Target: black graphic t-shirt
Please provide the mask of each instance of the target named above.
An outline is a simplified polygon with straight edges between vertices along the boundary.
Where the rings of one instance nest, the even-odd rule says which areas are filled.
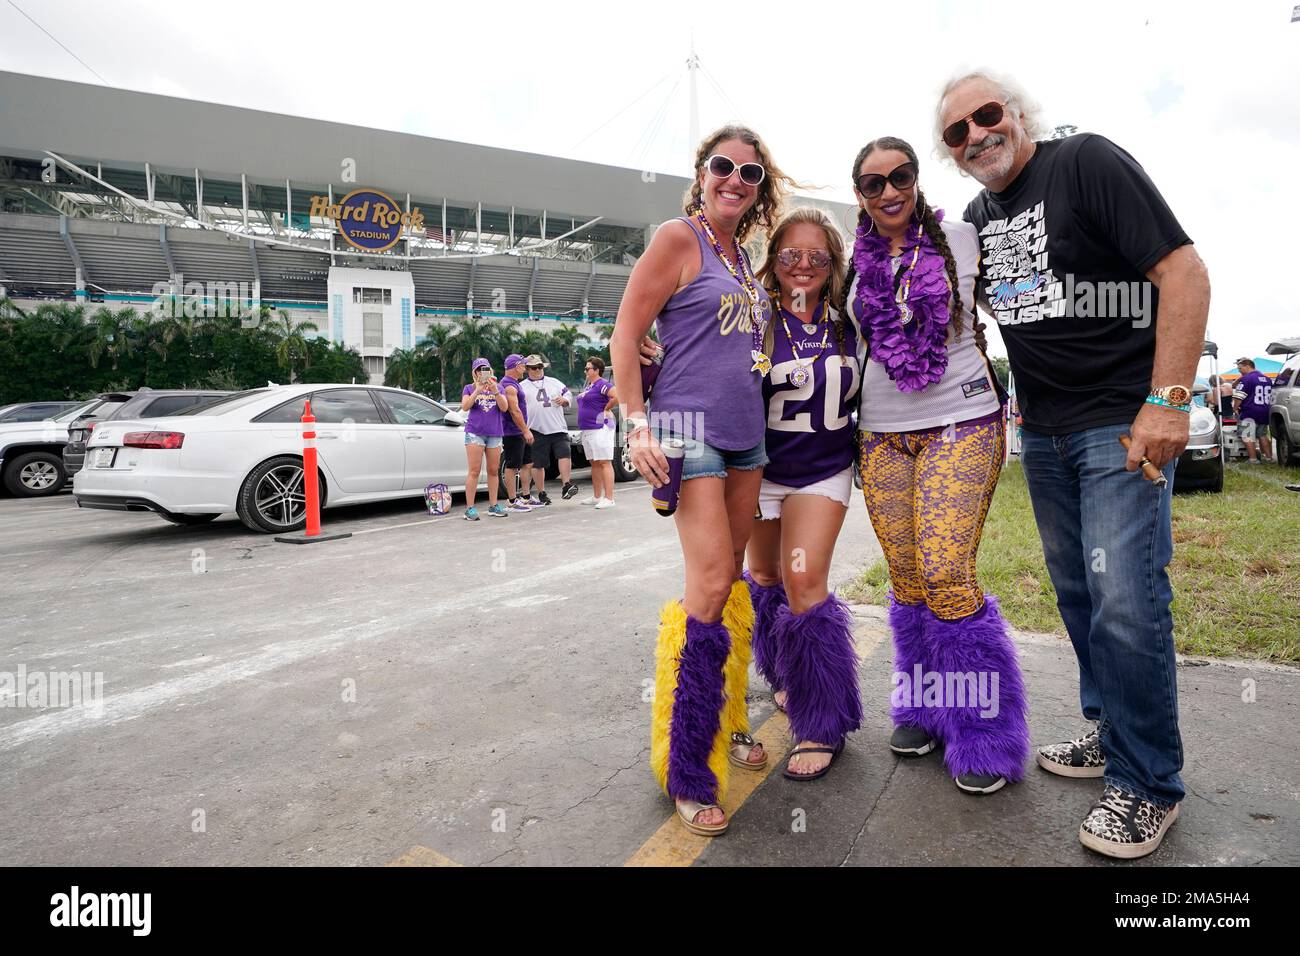
[[[1145,274],[1171,251],[1191,242],[1150,178],[1128,153],[1100,135],[1082,134],[1039,143],[1027,166],[1003,193],[981,192],[966,208],[964,218],[978,229],[982,251],[976,301],[998,321],[1009,356],[1025,428],[1054,435],[1133,421],[1150,389],[1155,347],[1158,292]]]

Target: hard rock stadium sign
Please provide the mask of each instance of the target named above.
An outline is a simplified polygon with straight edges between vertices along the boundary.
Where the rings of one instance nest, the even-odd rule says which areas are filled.
[[[331,204],[327,196],[313,195],[310,200],[310,216],[329,218],[335,221],[340,235],[353,247],[368,252],[381,252],[391,248],[399,241],[403,228],[421,232],[425,229],[423,214],[417,207],[406,213],[391,197],[375,189],[357,189],[347,194],[337,203]]]

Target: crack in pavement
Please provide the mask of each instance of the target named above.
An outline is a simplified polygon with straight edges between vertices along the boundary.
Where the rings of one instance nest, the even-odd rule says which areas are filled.
[[[557,818],[561,818],[569,812],[597,797],[607,789],[618,775],[638,765],[641,761],[643,756],[650,748],[646,746],[641,749],[634,760],[626,766],[616,769],[596,792],[584,798],[572,806],[562,811]]]
[[[844,857],[837,866],[842,867],[846,865],[871,818],[889,786],[895,773],[902,762],[902,758],[896,758],[894,765],[867,813],[862,825],[852,841]]]

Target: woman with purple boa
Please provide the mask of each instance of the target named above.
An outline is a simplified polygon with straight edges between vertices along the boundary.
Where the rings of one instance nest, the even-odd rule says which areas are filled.
[[[804,781],[823,777],[843,746],[845,737],[861,724],[861,706],[850,613],[828,585],[831,556],[851,500],[853,457],[851,414],[861,379],[856,335],[843,316],[846,247],[833,221],[821,210],[801,206],[783,217],[770,237],[764,263],[757,275],[774,303],[774,317],[766,332],[764,350],[774,364],[762,384],[767,410],[765,441],[768,459],[759,494],[759,513],[745,554],[754,613],[753,651],[757,668],[775,692],[778,706],[786,710],[796,746],[787,757],[785,777]]]
[[[847,293],[848,310],[860,331],[863,381],[859,409],[859,468],[870,518],[888,564],[891,582],[890,615],[895,651],[892,751],[918,757],[942,745],[948,770],[965,793],[988,794],[1022,778],[1029,751],[1026,698],[1014,646],[995,599],[983,593],[976,578],[976,557],[983,526],[1005,455],[1002,389],[976,340],[973,288],[979,260],[979,239],[969,223],[947,221],[928,205],[918,185],[919,168],[915,151],[903,140],[887,137],[870,142],[856,156],[852,174],[860,210]]]

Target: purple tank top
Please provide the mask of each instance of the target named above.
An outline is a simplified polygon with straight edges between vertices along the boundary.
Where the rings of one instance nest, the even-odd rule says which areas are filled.
[[[730,274],[692,221],[683,218],[695,233],[700,248],[701,270],[694,280],[670,298],[655,321],[659,340],[664,348],[664,361],[650,398],[650,423],[671,433],[697,439],[722,450],[743,451],[758,445],[764,437],[764,406],[760,374],[751,370],[753,341],[750,299],[742,285]],[[771,304],[765,291],[759,286],[760,306],[763,323],[771,318]]]
[[[503,436],[503,413],[497,404],[495,396],[483,394],[470,407],[467,417],[465,427],[466,432],[486,437]],[[466,385],[463,389],[462,398],[473,393],[474,385]]]
[[[851,417],[860,383],[860,372],[853,329],[845,329],[845,354],[841,355],[835,330],[823,324],[809,333],[794,315],[783,311],[785,322],[784,326],[779,315],[773,328],[772,371],[762,384],[767,407],[766,451],[769,459],[763,477],[779,484],[801,488],[833,476],[853,462],[855,437]],[[797,367],[811,360],[805,373],[797,373]],[[806,375],[803,385],[795,384]]]
[[[527,422],[526,398],[518,383],[510,375],[504,375],[499,382],[499,387],[504,395],[509,391],[515,392],[521,416]],[[523,434],[507,410],[503,414],[502,424],[503,428],[503,435],[510,436],[518,436]]]

